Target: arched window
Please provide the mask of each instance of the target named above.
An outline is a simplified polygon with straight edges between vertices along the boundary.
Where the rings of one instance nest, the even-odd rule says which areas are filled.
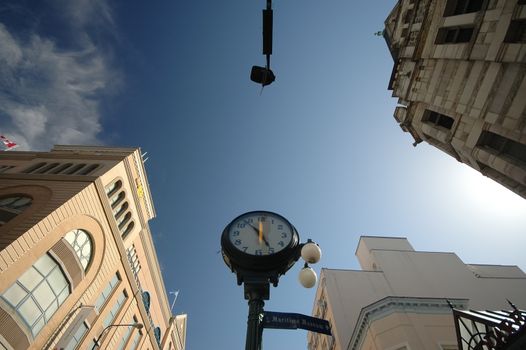
[[[127,209],[129,207],[128,202],[124,202],[117,210],[117,208],[113,210],[114,215],[115,219],[118,219]]]
[[[86,164],[77,164],[67,171],[65,173],[69,175],[73,175],[74,174],[83,168]]]
[[[124,238],[131,232],[134,227],[134,223],[135,222],[131,221],[126,228],[126,230],[122,233],[122,237]]]
[[[39,169],[37,170],[39,171],[35,171],[35,173],[42,174],[48,172],[59,165],[59,163],[52,163]]]
[[[80,175],[88,175],[96,169],[100,165],[96,164],[93,164],[87,167],[87,168],[80,172]]]
[[[1,295],[1,298],[6,301],[23,321],[31,332],[33,336],[36,336],[68,296],[70,293],[70,285],[59,265],[48,254],[44,254],[23,274]]]
[[[30,206],[33,200],[29,197],[20,195],[15,195],[13,196],[5,197],[0,199],[0,227],[18,215]]]
[[[31,173],[40,168],[46,165],[48,163],[42,162],[36,164],[31,166],[22,172],[25,173]]]
[[[126,224],[130,219],[131,217],[131,213],[129,212],[127,212],[125,216],[118,220],[117,223],[119,230],[122,230]]]
[[[71,246],[74,250],[84,270],[87,268],[91,259],[92,251],[92,242],[89,234],[85,231],[79,229],[75,229],[67,233],[64,238]]]
[[[110,204],[112,208],[114,208],[124,199],[125,195],[124,191],[121,191],[118,195],[114,196],[111,198],[111,202]]]
[[[59,174],[63,172],[74,164],[70,163],[67,163],[60,166],[52,171],[50,172],[53,174]]]
[[[142,296],[143,302],[147,312],[149,313],[150,309],[151,301],[150,293],[148,291],[144,291],[142,294]]]
[[[160,327],[156,327],[154,330],[154,334],[158,344],[160,345],[161,343],[161,331]]]
[[[122,181],[120,180],[118,180],[106,187],[106,194],[110,197],[118,191],[122,186]]]

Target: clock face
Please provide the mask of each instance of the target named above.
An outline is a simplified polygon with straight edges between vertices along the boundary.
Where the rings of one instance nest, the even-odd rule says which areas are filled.
[[[228,239],[234,248],[246,254],[257,256],[266,256],[275,254],[288,247],[293,238],[293,229],[290,223],[282,217],[276,214],[268,212],[252,212],[241,216],[234,221],[230,226],[228,234]]]

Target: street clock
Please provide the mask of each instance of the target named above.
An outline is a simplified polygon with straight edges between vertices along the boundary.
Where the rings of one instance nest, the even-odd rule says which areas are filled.
[[[280,275],[284,274],[298,260],[300,253],[299,235],[293,225],[281,215],[267,211],[252,211],[239,216],[227,225],[221,236],[221,243],[223,259],[230,269],[237,274],[239,285],[249,276],[266,276],[276,287]]]

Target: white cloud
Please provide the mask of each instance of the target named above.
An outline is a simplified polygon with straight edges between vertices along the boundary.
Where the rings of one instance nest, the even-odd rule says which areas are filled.
[[[80,25],[89,21],[89,16],[95,17],[111,24],[111,12],[103,1],[86,1],[82,0],[61,2],[68,4],[66,13],[72,14],[70,20],[73,35],[79,38],[75,49],[59,47],[56,39],[46,38],[35,32],[20,37],[0,22],[0,132],[17,142],[25,150],[48,150],[54,144],[101,144],[97,137],[101,129],[100,101],[117,86],[120,76],[111,66],[108,57],[103,50],[92,43],[88,31]]]

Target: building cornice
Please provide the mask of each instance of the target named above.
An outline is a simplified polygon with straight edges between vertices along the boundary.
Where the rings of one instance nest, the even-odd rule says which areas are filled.
[[[447,300],[457,309],[467,309],[468,305],[469,299],[457,298],[436,298],[414,297],[403,297],[389,296],[367,306],[361,310],[352,335],[347,348],[349,350],[360,350],[367,331],[373,322],[397,312],[404,313],[435,314],[451,314],[452,310]]]

